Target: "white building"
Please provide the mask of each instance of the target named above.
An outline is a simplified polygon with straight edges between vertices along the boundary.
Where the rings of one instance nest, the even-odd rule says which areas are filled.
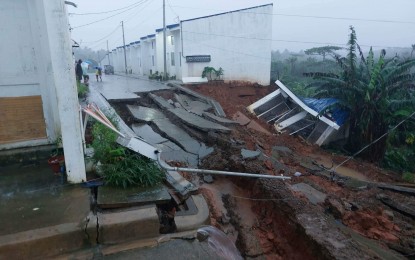
[[[72,55],[72,41],[70,40],[66,7],[64,0],[0,0],[0,19],[1,41],[0,56],[3,60],[0,64],[0,150],[5,150],[51,144],[55,142],[58,137],[62,136],[68,180],[72,182],[80,182],[86,180],[80,122],[80,116],[74,67],[74,61]]]
[[[224,72],[223,79],[227,81],[232,80],[240,80],[254,82],[264,85],[268,85],[270,80],[273,4],[268,4],[239,10],[181,21],[180,23],[166,26],[166,33],[167,37],[166,46],[167,70],[169,76],[176,76],[176,79],[183,80],[187,78],[196,77],[200,78],[205,67],[222,68]],[[139,41],[126,46],[126,53],[135,48],[140,50],[138,54],[127,57],[127,66],[133,74],[146,76],[157,71],[161,73],[164,69],[163,50],[163,29],[157,29],[155,34],[141,37]],[[115,71],[120,72],[125,72],[123,47],[118,47],[109,54],[114,63]],[[120,59],[124,62],[114,62]]]

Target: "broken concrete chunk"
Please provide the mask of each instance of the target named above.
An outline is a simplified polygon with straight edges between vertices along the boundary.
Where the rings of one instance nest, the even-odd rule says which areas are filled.
[[[262,152],[258,150],[254,151],[245,149],[242,149],[241,152],[242,158],[245,159],[254,159],[258,158],[261,153]]]
[[[122,208],[154,203],[164,203],[170,201],[170,196],[167,189],[164,185],[159,184],[159,185],[152,187],[142,187],[122,188],[107,186],[102,186],[98,187],[98,191],[97,204],[102,208]]]
[[[209,184],[213,183],[213,177],[210,175],[207,174],[203,175],[203,180],[204,182]]]
[[[230,223],[230,218],[226,213],[222,213],[222,215],[220,219],[220,221],[222,224],[226,224],[225,225]]]
[[[292,185],[291,188],[293,190],[304,194],[307,199],[313,204],[315,205],[319,203],[323,203],[324,202],[326,198],[326,194],[323,193],[317,190],[309,185],[305,183],[297,183],[299,184]]]
[[[150,93],[149,96],[158,106],[165,109],[169,109],[174,108],[174,106],[168,102],[168,101],[161,97]]]
[[[204,112],[212,108],[212,106],[203,102],[197,101],[193,101],[189,104],[189,107],[188,111],[195,114],[199,116],[202,116]]]
[[[394,213],[390,210],[383,210],[383,214],[391,221],[393,221],[394,217]]]
[[[235,121],[241,125],[248,125],[251,121],[251,119],[250,119],[242,113],[239,111],[238,111],[232,116],[234,117],[232,117],[234,121]]]
[[[345,210],[342,204],[337,199],[333,198],[328,198],[325,200],[325,204],[328,206],[329,210],[336,219],[342,219],[342,217],[345,213]]]
[[[192,183],[188,181],[176,171],[168,171],[166,174],[166,179],[169,184],[177,191],[179,192],[179,193],[182,197],[186,197],[190,193],[197,190],[197,186],[196,188]]]
[[[157,119],[164,119],[166,118],[163,113],[155,109],[150,108],[146,107],[139,106],[127,105],[127,107],[133,116],[137,119],[141,121],[150,122]]]
[[[248,123],[247,128],[254,130],[258,132],[260,132],[270,136],[273,134],[256,122],[254,121],[252,121]]]
[[[226,115],[223,109],[220,104],[216,101],[212,99],[211,98],[210,102],[212,105],[214,109],[215,114],[218,116],[222,117],[226,117]]]
[[[218,124],[231,125],[238,124],[238,123],[232,120],[230,120],[226,118],[217,116],[213,114],[208,112],[204,112],[203,114],[203,118],[204,117],[215,122],[220,123]]]
[[[214,148],[212,147],[208,147],[204,144],[202,143],[199,150],[198,154],[199,156],[199,160],[200,160],[212,153],[214,150]]]
[[[204,241],[209,237],[209,233],[207,231],[203,230],[199,230],[201,229],[197,230],[197,232],[196,237],[199,242],[203,242]]]
[[[155,120],[154,122],[158,129],[165,134],[168,138],[181,146],[186,151],[194,154],[198,154],[201,145],[188,134],[183,130],[174,124],[169,121],[168,119],[163,119],[165,120]]]
[[[292,150],[287,147],[283,146],[275,146],[273,147],[272,148],[272,156],[277,159],[284,157],[292,156]]]
[[[136,134],[147,142],[153,145],[156,144],[162,143],[167,141],[168,140],[162,137],[162,136],[155,132],[153,130],[149,125],[145,124],[133,124],[132,127],[133,130]]]
[[[214,123],[196,115],[188,112],[186,110],[178,108],[172,108],[174,109],[169,109],[169,112],[173,113],[173,114],[186,124],[192,127],[199,129],[203,131],[217,131],[226,133],[230,133],[228,132],[232,131],[228,128],[216,123]]]
[[[104,89],[100,91],[102,95],[106,100],[114,102],[125,101],[130,101],[137,100],[141,97],[130,91],[124,91],[114,90]]]

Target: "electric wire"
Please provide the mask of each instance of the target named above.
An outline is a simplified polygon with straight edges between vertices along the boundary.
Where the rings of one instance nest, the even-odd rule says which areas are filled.
[[[135,8],[139,7],[139,6],[147,1],[148,0],[143,0],[139,2],[141,3],[139,4],[138,4],[126,10],[122,11],[110,16],[88,23],[77,26],[72,27],[72,29],[75,29],[80,28],[94,24],[111,18],[123,13],[127,12],[134,9]]]
[[[98,12],[92,13],[94,12],[86,13],[68,13],[68,15],[76,15],[80,16],[85,15],[96,15],[109,13],[118,11],[126,9],[140,3],[140,1],[139,1],[137,2],[136,2],[130,5],[117,9],[110,10],[108,11]]]
[[[348,44],[342,43],[323,42],[307,41],[288,40],[280,39],[273,39],[249,37],[244,36],[228,35],[209,33],[205,33],[190,31],[183,31],[183,33],[199,34],[204,35],[209,35],[221,37],[235,38],[244,39],[256,40],[265,41],[281,42],[294,43],[314,44],[325,45],[333,45],[348,46]],[[363,45],[359,44],[359,46],[366,47],[387,48],[403,48],[401,47],[392,47],[388,46],[372,45]]]
[[[142,3],[145,4],[146,4],[143,8],[134,13],[131,14],[131,15],[124,19],[124,24],[128,23],[132,19],[134,18],[141,12],[152,2],[154,1],[152,0],[146,0]]]
[[[383,138],[389,134],[406,121],[411,118],[415,115],[415,112],[413,112],[413,113],[401,121],[396,125],[392,128],[386,132],[381,136],[358,151],[351,156],[350,156],[345,160],[331,170],[332,172],[336,172],[337,168],[338,168],[343,165],[347,162],[349,161],[359,154],[372,145],[376,143]]]
[[[95,48],[95,47],[100,45],[106,39],[110,38],[117,30],[120,26],[121,25],[117,25],[117,27],[107,35],[99,39],[94,41],[84,42],[89,48]],[[134,14],[134,16],[132,16],[132,15],[127,18],[128,21],[146,8],[152,0],[146,0],[142,1],[143,4],[148,3],[144,7],[137,12],[132,14]],[[118,40],[123,37],[122,36],[118,38],[116,39]],[[123,22],[126,23],[126,22],[127,21]]]
[[[170,4],[170,0],[167,0],[168,5],[173,14],[177,17],[180,22],[179,16],[174,10],[172,7],[171,2]]]
[[[147,19],[151,16],[154,16],[154,14],[162,9],[163,8],[162,6],[160,7],[153,12],[149,12],[149,14],[141,20],[130,29],[130,31],[133,31],[138,27],[142,25],[143,25],[149,21],[149,19]],[[116,42],[117,42],[117,41],[122,39],[122,36],[121,36],[117,38],[113,41]]]
[[[108,38],[117,31],[117,30],[120,26],[119,24],[111,33],[104,37],[96,41],[88,42],[89,43],[95,43],[95,44],[87,46],[92,49],[93,48],[100,45],[104,40]],[[147,5],[143,7],[144,8],[138,10],[137,12],[133,13],[124,20],[124,24],[125,24],[129,21],[139,13],[145,9],[152,0],[144,0],[142,4],[147,3]]]
[[[117,25],[113,31],[112,31],[107,35],[103,37],[98,40],[88,42],[84,42],[82,43],[87,44],[96,43],[106,39],[112,35],[120,26],[121,25]]]

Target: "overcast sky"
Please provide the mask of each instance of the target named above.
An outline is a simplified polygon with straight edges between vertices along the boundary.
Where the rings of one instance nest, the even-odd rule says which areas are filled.
[[[409,47],[415,43],[415,0],[280,0],[276,1],[260,0],[166,0],[166,24],[172,24],[182,20],[255,6],[264,4],[273,3],[273,14],[272,46],[273,50],[282,50],[286,49],[297,51],[317,46],[346,44],[348,37],[350,24],[354,26],[357,34],[359,44],[363,46],[377,46],[376,49],[388,47]],[[156,28],[162,28],[162,0],[71,0],[77,4],[78,9],[68,5],[68,12],[76,14],[106,12],[134,5],[128,8],[102,14],[70,15],[69,19],[72,29],[72,38],[83,46],[87,46],[93,49],[106,49],[106,41],[108,40],[110,50],[122,44],[122,33],[120,23],[124,19],[126,44],[138,40],[143,36],[154,33]],[[82,27],[78,27],[101,19],[105,20]]]

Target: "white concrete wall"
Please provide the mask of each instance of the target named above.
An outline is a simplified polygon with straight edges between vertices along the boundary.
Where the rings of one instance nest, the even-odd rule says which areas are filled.
[[[171,31],[167,29],[166,32],[166,53],[167,53],[166,57],[167,73],[171,76],[175,75],[177,74],[176,67],[176,63],[173,67],[172,65],[171,60],[171,52],[175,53],[175,61],[178,59],[174,45],[172,45],[171,38],[173,36]],[[163,31],[159,31],[161,32],[156,33],[156,42],[157,64],[157,71],[162,72],[164,72],[164,59],[163,52],[164,54],[163,41]]]
[[[154,73],[158,70],[157,69],[158,56],[162,56],[162,53],[157,53],[156,48],[157,50],[156,43],[156,39],[155,37],[151,37],[153,38],[149,39],[149,49],[150,63],[149,61],[150,68],[152,71],[152,73]],[[154,57],[154,64],[153,61],[153,55]],[[160,70],[159,73],[161,72]],[[160,55],[157,55],[158,54]]]
[[[142,75],[149,75],[149,74],[151,67],[151,57],[150,53],[151,43],[147,40],[142,40],[141,43],[141,53],[142,61],[141,65]]]
[[[66,7],[63,0],[56,1],[42,0],[1,0],[0,5],[1,41],[0,56],[4,60],[0,65],[0,97],[15,97],[40,95],[42,100],[47,136],[46,140],[34,140],[4,145],[0,145],[0,149],[7,149],[20,147],[35,146],[40,144],[53,143],[61,133],[62,136],[68,180],[72,182],[80,182],[86,180],[80,122],[79,107],[72,54],[72,43],[70,39]]]
[[[270,82],[271,50],[272,28],[272,4],[260,7],[252,8],[245,10],[216,15],[204,18],[186,21],[182,21],[183,53],[184,56],[196,55],[211,55],[211,62],[205,63],[190,63],[182,62],[182,73],[183,77],[201,76],[204,67],[208,66],[216,68],[222,67],[224,70],[224,80],[245,80],[258,83],[267,86]]]
[[[5,149],[43,144],[52,143],[59,134],[59,119],[57,111],[56,94],[50,84],[54,84],[53,79],[47,76],[48,70],[48,65],[44,61],[50,59],[50,54],[47,42],[43,45],[40,37],[46,32],[44,21],[38,16],[39,8],[39,4],[28,0],[24,1],[2,0],[0,3],[0,22],[3,26],[1,28],[1,39],[0,56],[2,59],[0,66],[0,97],[38,96],[42,97],[43,108],[46,125],[47,139],[33,140],[0,145],[0,149]]]
[[[176,79],[181,79],[182,77],[182,64],[184,60],[181,54],[182,52],[181,46],[180,31],[181,30],[177,29],[172,31],[171,30],[171,34],[174,38],[174,44],[172,47],[173,50],[174,48],[175,58],[175,67],[171,67],[171,69],[169,72],[171,76],[176,76]]]
[[[118,48],[117,50],[116,48],[116,53],[115,58],[116,56],[115,62],[115,66],[114,70],[119,73],[125,73],[125,68],[124,53],[124,49],[122,48]]]
[[[127,66],[127,70],[129,74],[132,69],[132,46],[130,45],[128,46],[126,46],[126,52]]]
[[[131,58],[131,64],[130,64],[132,71],[133,75],[134,74],[140,75],[139,58],[140,49],[140,45],[139,44],[135,44],[131,46],[131,55],[130,60]]]
[[[163,43],[163,31],[159,32],[156,32],[156,52],[160,55],[157,55],[156,70],[157,71],[160,73],[164,71],[164,65],[163,50],[164,52]]]

